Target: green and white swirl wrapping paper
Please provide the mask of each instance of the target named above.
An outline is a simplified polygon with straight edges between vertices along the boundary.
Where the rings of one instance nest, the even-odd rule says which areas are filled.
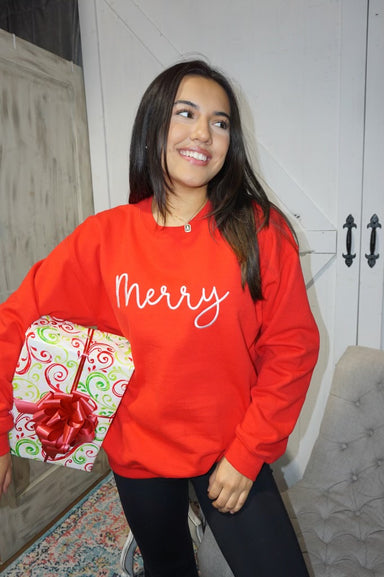
[[[98,406],[94,412],[98,419],[94,438],[90,441],[74,446],[66,455],[59,454],[54,459],[48,458],[34,429],[33,415],[13,407],[14,426],[9,436],[12,454],[22,457],[55,463],[88,471],[92,470],[93,464],[134,370],[130,344],[124,337],[95,330],[76,390],[87,395],[91,403]],[[70,393],[89,333],[88,329],[77,324],[46,316],[36,321],[26,332],[25,341],[18,362],[13,381],[14,398],[33,403],[37,403],[46,393]]]

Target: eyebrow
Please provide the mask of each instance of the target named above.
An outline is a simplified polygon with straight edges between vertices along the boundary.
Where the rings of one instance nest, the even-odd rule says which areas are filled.
[[[174,106],[178,104],[183,104],[191,107],[195,109],[199,109],[199,106],[191,101],[185,100],[177,100],[176,102],[175,100]],[[221,116],[226,117],[229,121],[230,119],[230,115],[227,113],[223,111],[214,111],[214,115],[217,116]]]

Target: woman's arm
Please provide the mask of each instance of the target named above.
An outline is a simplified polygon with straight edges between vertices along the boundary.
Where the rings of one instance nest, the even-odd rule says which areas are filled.
[[[108,305],[102,297],[103,291],[98,260],[100,235],[95,217],[91,217],[52,251],[48,257],[33,266],[20,286],[0,307],[0,455],[5,455],[9,450],[8,433],[13,423],[11,413],[13,402],[12,380],[17,362],[24,340],[26,329],[42,315],[50,315],[84,324],[98,324],[100,311],[108,311]],[[2,458],[0,485],[4,491],[4,484],[8,482],[10,471],[6,458]]]
[[[282,217],[273,213],[270,225],[259,233],[260,258],[263,292],[264,299],[255,303],[258,318],[261,320],[261,327],[251,353],[253,357],[257,380],[251,391],[251,401],[242,421],[238,424],[235,437],[224,455],[235,469],[250,479],[255,479],[264,463],[272,463],[285,452],[289,436],[295,425],[303,405],[317,359],[319,346],[319,337],[318,330],[309,306],[299,258],[298,248]]]

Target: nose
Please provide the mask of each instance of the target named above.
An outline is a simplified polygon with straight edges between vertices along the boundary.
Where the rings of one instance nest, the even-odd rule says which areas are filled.
[[[211,134],[210,125],[208,120],[201,115],[196,121],[194,125],[193,130],[191,134],[191,140],[198,140],[202,142],[209,142],[211,139]]]

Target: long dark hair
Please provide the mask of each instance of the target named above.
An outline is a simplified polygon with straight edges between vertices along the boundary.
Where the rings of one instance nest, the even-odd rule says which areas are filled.
[[[222,73],[200,60],[182,61],[165,70],[154,79],[144,94],[138,109],[133,128],[130,152],[130,203],[136,203],[145,198],[154,196],[160,213],[165,217],[167,212],[166,196],[167,192],[166,180],[167,168],[165,155],[169,125],[177,91],[183,78],[188,75],[199,76],[213,80],[225,90],[230,103],[230,143],[225,162],[220,171],[208,184],[208,197],[212,205],[211,216],[215,225],[234,251],[240,264],[243,288],[247,283],[252,297],[255,301],[262,298],[262,293],[257,232],[268,224],[271,204],[251,167],[246,151],[237,99],[230,83]],[[259,210],[255,211],[253,201],[257,203]]]

